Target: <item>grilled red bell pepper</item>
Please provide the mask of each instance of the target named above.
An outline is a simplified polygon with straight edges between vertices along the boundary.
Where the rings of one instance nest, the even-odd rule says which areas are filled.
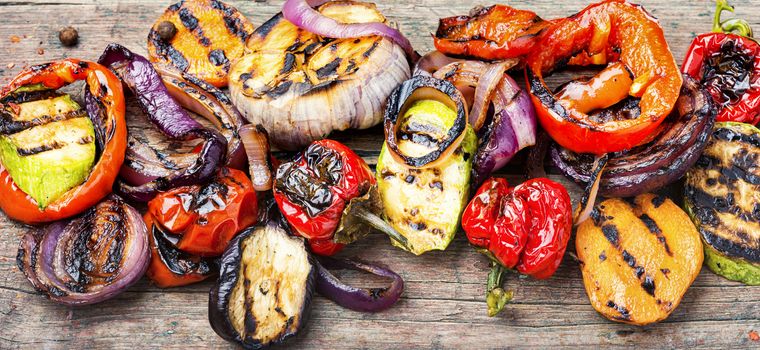
[[[86,82],[88,95],[95,101],[87,101],[87,112],[96,127],[97,143],[102,147],[99,151],[100,155],[85,182],[69,190],[41,210],[35,200],[16,185],[7,170],[0,166],[0,208],[11,218],[30,224],[55,221],[76,215],[93,206],[106,196],[112,192],[112,187],[124,160],[127,143],[127,128],[125,118],[125,106],[122,83],[109,69],[94,62],[75,59],[65,59],[24,69],[7,85],[0,90],[0,98],[9,96],[22,87],[41,84],[48,89],[57,89],[80,80]]]
[[[695,38],[687,52],[682,68],[683,72],[697,79],[707,88],[714,100],[721,108],[717,117],[717,121],[730,121],[757,124],[760,120],[760,44],[753,39],[751,29],[746,21],[735,19],[720,21],[722,11],[733,12],[733,8],[724,0],[718,0],[713,25],[713,32],[700,35]],[[731,33],[738,30],[738,34]]]
[[[572,231],[572,207],[570,198],[565,188],[561,185],[545,178],[533,179],[511,188],[504,178],[491,178],[482,185],[463,213],[462,226],[471,244],[488,250],[500,264],[507,268],[515,268],[521,273],[541,280],[552,276],[561,262]]]
[[[601,154],[629,149],[646,141],[671,111],[679,95],[682,79],[679,70],[657,21],[641,7],[618,0],[608,0],[589,6],[571,17],[555,20],[541,33],[538,41],[526,58],[526,77],[539,122],[557,143],[576,152]],[[593,84],[574,83],[567,86],[559,93],[552,92],[544,82],[544,76],[564,65],[598,65],[611,64],[593,78]]]
[[[297,234],[307,239],[313,252],[320,255],[333,255],[342,249],[345,244],[336,242],[337,237],[336,232],[353,231],[344,235],[356,235],[357,227],[362,227],[361,223],[368,224],[403,244],[405,240],[376,214],[382,210],[375,195],[376,191],[376,180],[371,170],[364,160],[343,144],[332,140],[321,140],[314,142],[291,162],[283,163],[277,168],[273,190],[275,200],[283,215]]]
[[[228,243],[237,233],[256,222],[258,209],[257,197],[250,179],[242,171],[229,168],[221,168],[212,182],[202,185],[182,186],[160,194],[149,202],[146,216],[150,216],[165,231],[175,247],[187,253],[205,257],[218,256],[222,254]]]

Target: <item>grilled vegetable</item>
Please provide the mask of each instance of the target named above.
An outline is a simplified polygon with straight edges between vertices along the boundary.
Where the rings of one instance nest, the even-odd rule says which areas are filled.
[[[508,6],[500,5],[495,5],[488,7],[476,7],[467,15],[444,18],[440,20],[434,39],[434,43],[437,50],[448,55],[473,57],[486,60],[495,60],[519,57],[530,52],[538,40],[538,34],[551,23],[542,19],[530,11],[518,10]]]
[[[685,188],[685,208],[698,228],[704,243],[706,265],[714,272],[729,279],[753,285],[760,285],[760,165],[760,130],[748,124],[730,122],[716,123],[709,143],[694,167],[687,173]]]
[[[72,220],[55,222],[43,229],[30,231],[22,238],[16,261],[19,268],[37,290],[56,302],[72,306],[86,305],[100,302],[114,297],[139,280],[145,272],[150,258],[147,230],[145,224],[137,211],[116,196],[111,196],[90,209],[82,215]]]
[[[747,21],[735,18],[721,22],[721,15],[723,11],[735,11],[726,0],[718,0],[713,25],[713,32],[699,35],[693,41],[687,53],[682,67],[682,71],[699,79],[700,83],[704,85],[720,108],[717,121],[733,121],[757,124],[760,120],[760,44],[752,38],[752,31]]]
[[[629,150],[609,154],[610,159],[601,175],[601,181],[599,190],[602,195],[613,197],[629,197],[656,190],[679,179],[693,166],[707,144],[715,119],[717,108],[706,90],[699,85],[697,81],[685,74],[684,83],[673,113],[663,122],[662,130],[652,141]],[[551,156],[554,164],[568,177],[578,183],[588,183],[594,179],[592,175],[594,156],[590,154],[578,154],[554,144],[551,150]]]
[[[416,76],[400,85],[393,93],[386,111],[385,130],[386,139],[378,159],[376,174],[380,196],[383,202],[385,218],[392,227],[408,240],[406,250],[418,255],[430,250],[444,250],[453,238],[459,225],[459,218],[468,198],[472,160],[478,143],[473,128],[466,123],[465,105],[460,92],[450,83],[429,77]],[[401,246],[394,240],[393,245]]]
[[[155,23],[148,34],[148,52],[151,61],[171,64],[183,72],[189,73],[217,87],[227,86],[228,76],[231,62],[243,55],[245,42],[254,30],[253,25],[235,8],[221,1],[215,0],[186,0],[171,5]]]
[[[210,182],[200,185],[178,187],[162,193],[149,202],[147,215],[152,216],[157,224],[162,228],[173,245],[182,251],[195,255],[207,257],[221,255],[231,239],[239,232],[256,222],[258,208],[257,199],[250,180],[243,171],[223,167]]]
[[[591,5],[571,17],[555,20],[542,33],[538,42],[526,59],[526,77],[538,119],[543,127],[557,143],[575,152],[601,154],[629,149],[647,140],[671,111],[679,95],[682,79],[659,24],[640,6],[617,0],[607,0]],[[586,83],[571,83],[557,93],[550,91],[544,81],[544,76],[565,64],[579,66],[609,64],[606,68]]]
[[[392,90],[411,74],[403,49],[384,37],[372,36],[335,40],[318,36],[297,27],[278,14],[258,28],[247,42],[247,53],[233,63],[230,72],[230,93],[234,103],[252,124],[261,124],[268,131],[271,141],[281,149],[296,150],[316,140],[324,138],[332,131],[353,128],[364,129],[379,124],[386,99]],[[324,15],[344,23],[386,22],[385,18],[372,4],[349,1],[327,2],[317,9]]]
[[[217,334],[228,341],[235,342],[247,349],[259,349],[283,342],[295,335],[305,324],[308,319],[317,270],[316,265],[307,251],[303,238],[290,237],[285,230],[273,222],[269,222],[266,226],[259,226],[244,231],[231,242],[221,259],[221,270],[219,278],[210,293],[209,306],[209,319],[212,327]]]
[[[703,255],[699,234],[687,215],[669,199],[651,194],[643,194],[630,201],[619,199],[608,199],[598,204],[592,212],[591,219],[583,222],[578,228],[576,238],[576,247],[586,290],[592,305],[598,312],[610,320],[637,325],[644,325],[664,320],[676,309],[684,294],[701,270]]]
[[[125,108],[122,86],[118,78],[105,67],[92,62],[67,59],[27,68],[0,91],[0,207],[9,217],[28,223],[50,222],[73,216],[87,210],[109,194],[124,159],[127,130],[124,118]],[[54,92],[59,88],[79,80],[86,81],[84,110],[67,95]]]
[[[318,274],[316,288],[319,293],[339,305],[352,310],[364,312],[378,312],[390,308],[398,301],[404,289],[403,279],[398,274],[383,266],[379,266],[364,262],[345,259],[335,259],[327,257],[320,257],[318,269]],[[345,284],[327,269],[356,270],[393,280],[388,287],[372,288],[358,288]]]
[[[155,285],[161,288],[167,288],[187,285],[202,281],[218,273],[218,262],[213,258],[204,258],[181,251],[175,245],[176,237],[155,223],[154,217],[148,213],[143,217],[148,230],[151,253],[151,260],[146,275]]]

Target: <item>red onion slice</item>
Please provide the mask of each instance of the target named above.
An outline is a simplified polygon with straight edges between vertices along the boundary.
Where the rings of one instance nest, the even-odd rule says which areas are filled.
[[[53,223],[41,231],[34,231],[26,234],[22,239],[17,258],[19,267],[36,289],[58,303],[74,306],[93,304],[112,298],[132,285],[142,277],[147,269],[150,257],[147,229],[139,213],[116,196],[111,196],[75,219]]]
[[[452,63],[463,61],[463,59],[454,58],[447,56],[439,51],[435,50],[421,57],[417,62],[413,70],[413,75],[425,75],[430,76],[444,67]]]
[[[249,124],[242,126],[239,130],[239,135],[242,140],[248,160],[249,168],[249,173],[255,190],[260,192],[267,191],[272,189],[273,179],[272,173],[273,169],[270,159],[270,149],[268,135],[264,127],[258,124],[256,125]]]
[[[418,59],[418,55],[414,50],[410,42],[402,33],[386,24],[377,22],[371,23],[363,23],[345,24],[323,15],[312,7],[322,5],[330,0],[288,0],[283,4],[282,13],[285,18],[296,26],[314,34],[330,38],[352,38],[375,35],[379,35],[389,39],[404,49],[410,61],[414,62]]]
[[[352,310],[364,312],[378,312],[390,308],[399,300],[404,288],[404,283],[401,276],[387,268],[363,262],[344,259],[335,259],[327,257],[319,257],[318,274],[316,288],[319,293],[339,305]],[[358,288],[344,284],[327,269],[348,269],[367,272],[374,275],[388,278],[392,280],[391,284],[384,288]]]
[[[475,131],[479,131],[484,124],[490,103],[495,90],[499,84],[504,78],[507,70],[516,63],[516,60],[511,60],[490,64],[483,74],[479,77],[475,92],[474,98],[469,116],[469,122],[473,127]]]

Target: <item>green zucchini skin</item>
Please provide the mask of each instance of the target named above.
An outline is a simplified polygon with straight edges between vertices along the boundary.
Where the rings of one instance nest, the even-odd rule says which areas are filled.
[[[748,124],[729,122],[715,124],[711,138],[705,150],[693,168],[687,173],[684,193],[685,197],[684,204],[686,210],[698,228],[705,247],[705,264],[715,273],[728,279],[738,281],[751,285],[760,285],[760,130]]]

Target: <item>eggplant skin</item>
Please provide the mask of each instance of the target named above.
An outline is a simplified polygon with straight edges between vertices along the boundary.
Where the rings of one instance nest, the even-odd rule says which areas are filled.
[[[224,339],[238,344],[247,349],[261,349],[284,342],[298,333],[306,324],[310,315],[310,308],[317,277],[316,263],[307,249],[303,239],[291,236],[280,226],[273,222],[246,229],[231,242],[220,260],[221,269],[217,282],[210,291],[209,300],[209,321],[215,332]],[[279,240],[292,247],[302,249],[303,257],[307,259],[308,271],[303,281],[303,296],[296,314],[285,320],[285,329],[279,329],[279,333],[271,334],[265,340],[255,336],[259,331],[266,332],[271,329],[267,322],[283,315],[289,310],[280,309],[281,303],[277,307],[264,309],[268,314],[265,319],[257,319],[251,309],[257,307],[257,296],[273,293],[277,302],[282,301],[279,287],[283,279],[272,279],[277,282],[274,288],[264,291],[260,289],[250,296],[234,292],[237,287],[250,287],[250,280],[242,280],[241,272],[245,272],[247,276],[261,277],[261,271],[275,272],[274,262],[285,253],[281,250],[273,249],[267,253],[265,262],[258,261],[255,265],[245,264],[246,253],[253,249],[258,252],[264,249],[283,247],[276,246],[277,242],[272,240]],[[236,323],[243,326],[246,334],[242,335],[234,325],[233,314],[230,309],[231,303],[241,303],[245,308],[245,319]],[[250,248],[247,244],[254,244],[264,242],[264,246]],[[288,277],[298,274],[298,271],[288,271]],[[292,293],[282,293],[287,296],[292,296]],[[290,257],[301,252],[286,255]],[[295,264],[286,264],[288,268]]]
[[[760,130],[750,124],[727,122],[716,123],[708,145],[693,168],[687,173],[684,191],[684,207],[698,228],[705,246],[706,265],[715,273],[728,279],[738,281],[750,285],[760,285],[760,201],[757,196],[760,191]]]

